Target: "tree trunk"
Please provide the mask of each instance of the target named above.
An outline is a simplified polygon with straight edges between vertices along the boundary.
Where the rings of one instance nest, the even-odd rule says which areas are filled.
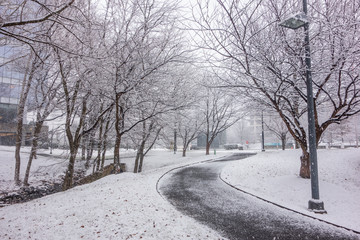
[[[120,102],[121,95],[116,94],[115,107],[115,124],[116,136],[114,150],[114,165],[115,171],[120,170],[120,147],[121,143],[122,133],[124,122],[124,112]]]
[[[139,170],[138,171],[139,173],[142,172],[144,158],[144,154],[143,150],[144,152],[144,147],[143,147],[140,153],[140,157]]]
[[[17,128],[16,141],[15,158],[15,172],[14,179],[16,184],[19,185],[21,184],[20,177],[20,168],[21,162],[20,153],[22,137],[22,122],[20,125],[19,122]]]
[[[102,141],[103,141],[102,145],[103,147],[102,152],[101,167],[101,171],[104,167],[105,159],[107,147],[107,135],[110,123],[110,120],[107,120],[105,127],[104,135]]]
[[[186,152],[188,144],[188,132],[185,128],[185,131],[184,136],[182,140],[183,140],[183,144],[182,157],[185,157],[186,156]],[[179,131],[180,133],[180,130]]]
[[[142,172],[143,165],[144,155],[145,157],[144,153],[145,145],[147,138],[145,138],[142,142],[142,143],[139,150],[139,164],[138,173]]]
[[[305,178],[310,178],[310,156],[308,152],[306,151],[304,152],[303,150],[303,154],[300,158],[301,163],[300,172],[300,177]]]
[[[283,135],[281,139],[282,145],[282,150],[285,150],[286,146],[286,135],[284,138]]]
[[[141,143],[137,152],[135,163],[134,169],[134,173],[140,173],[142,171],[142,167],[144,156],[144,151],[146,139],[143,139]]]
[[[182,156],[185,157],[186,157],[186,148],[184,147],[182,152]]]
[[[36,59],[33,60],[31,66],[30,72],[28,73],[29,68],[32,57],[33,54],[31,53],[28,60],[26,72],[23,80],[20,100],[19,100],[17,116],[17,125],[16,140],[15,161],[15,170],[14,179],[16,184],[19,185],[21,184],[20,177],[20,164],[21,166],[20,149],[22,144],[23,126],[23,119],[27,97],[32,83],[32,81],[36,66]]]
[[[32,143],[32,146],[28,162],[25,174],[24,181],[24,185],[29,186],[28,181],[31,167],[33,158],[35,158],[36,153],[38,144],[38,139],[41,132],[42,124],[43,126],[42,122],[37,122],[34,131]]]
[[[206,145],[206,155],[209,155],[210,153],[210,146],[211,144],[207,142]]]
[[[96,170],[99,171],[101,162],[101,154],[102,144],[102,140],[103,132],[102,134],[103,128],[103,122],[104,124],[103,118],[100,123],[100,126],[98,140],[98,145],[97,150],[98,150],[96,166]]]
[[[90,166],[90,161],[92,157],[94,148],[94,133],[90,133],[89,140],[86,153],[86,164],[84,165],[89,166]]]
[[[102,154],[101,159],[101,165],[100,169],[103,170],[105,162],[105,157],[107,149],[106,146],[106,141],[104,141],[103,146]]]
[[[190,141],[186,141],[188,142],[184,143],[183,148],[183,152],[182,156],[185,157],[186,157],[187,148],[189,147]]]
[[[28,179],[29,179],[29,175],[32,162],[34,154],[33,155],[33,150],[34,146],[32,146],[28,161],[28,162],[25,175],[24,180],[24,182],[23,182],[25,186],[29,186]]]
[[[117,169],[120,167],[120,149],[121,139],[121,135],[116,134],[115,144],[114,149],[114,168]]]
[[[155,143],[159,135],[162,128],[160,128],[158,129],[152,142],[145,152],[145,145],[150,136],[150,132],[153,128],[153,126],[154,122],[152,122],[149,127],[149,131],[147,135],[147,136],[144,137],[143,140],[140,151],[140,157],[139,155],[140,160],[139,165],[138,172],[142,172],[144,159],[148,152],[151,150]],[[145,127],[145,124],[144,125]]]
[[[88,139],[87,135],[86,135],[82,137],[81,146],[81,160],[84,161],[86,160],[86,147],[87,137]]]
[[[134,167],[134,171],[132,172],[137,173],[138,172],[139,160],[140,157],[139,150],[138,150],[136,155]]]
[[[71,148],[70,151],[70,157],[67,171],[66,171],[64,180],[62,188],[63,191],[70,189],[72,187],[73,183],[74,168],[76,156],[78,151],[73,148]]]
[[[80,146],[80,141],[81,143],[82,136],[80,132],[84,125],[84,121],[87,109],[87,105],[86,98],[84,98],[82,104],[82,111],[80,117],[79,125],[78,125],[74,135],[72,134],[70,120],[71,112],[67,112],[67,119],[65,124],[66,136],[67,136],[70,150],[70,156],[68,166],[68,168],[65,174],[64,180],[62,188],[63,191],[67,190],[71,188],[73,184],[73,178],[75,163],[77,153]]]

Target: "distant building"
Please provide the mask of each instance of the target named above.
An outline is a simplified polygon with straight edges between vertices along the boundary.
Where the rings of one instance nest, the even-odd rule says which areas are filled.
[[[16,126],[17,108],[21,91],[21,83],[24,75],[15,70],[10,62],[11,58],[14,54],[12,46],[5,45],[7,46],[0,46],[0,145],[15,145]]]
[[[14,47],[10,45],[6,45],[4,46],[0,46],[0,145],[15,145],[16,127],[17,129],[16,122],[18,105],[21,93],[22,83],[24,77],[24,73],[21,73],[20,69],[11,61],[16,53]],[[32,125],[27,124],[26,117],[25,113],[24,120],[24,127],[23,132],[24,136],[24,140],[23,144],[27,145],[31,145]],[[47,133],[48,129],[46,126],[42,132]]]
[[[223,132],[217,135],[211,145],[211,148],[218,148],[226,143],[226,132]],[[197,138],[197,147],[200,148],[206,148],[206,135],[204,134],[200,134]]]
[[[254,144],[261,143],[262,129],[262,122],[261,113],[259,114],[254,114],[248,115],[242,119],[235,125],[231,128],[232,132],[229,137],[231,143],[250,144]],[[264,122],[265,145],[268,143],[275,143],[280,142],[273,133],[267,129],[266,124],[270,122],[270,119],[278,117],[272,115],[264,114],[263,118]]]

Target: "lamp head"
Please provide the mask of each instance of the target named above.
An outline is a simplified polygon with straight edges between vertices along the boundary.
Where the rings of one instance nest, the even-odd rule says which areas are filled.
[[[283,27],[288,28],[295,30],[301,27],[306,26],[304,25],[308,23],[307,15],[305,13],[301,12],[302,13],[293,14],[295,15],[291,16],[284,20],[279,23],[279,25]]]

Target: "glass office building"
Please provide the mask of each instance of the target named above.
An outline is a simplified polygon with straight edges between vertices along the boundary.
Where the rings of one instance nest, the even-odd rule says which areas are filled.
[[[0,45],[0,145],[15,145],[17,130],[17,114],[19,101],[22,90],[22,85],[25,75],[25,66],[27,63],[26,53],[23,48],[10,45]],[[22,135],[23,145],[31,145],[34,124],[33,122],[27,124],[26,111],[27,106],[25,106],[25,112],[23,122],[23,137]],[[43,126],[41,130],[41,141],[46,143],[48,136],[48,126]],[[31,99],[33,99],[34,93],[32,89],[30,89],[26,105],[31,104]]]
[[[0,46],[0,145],[12,145],[15,143],[16,127],[17,108],[21,92],[21,84],[25,75],[21,72],[19,67],[14,60],[16,52],[16,48],[10,45],[6,45],[4,46]]]

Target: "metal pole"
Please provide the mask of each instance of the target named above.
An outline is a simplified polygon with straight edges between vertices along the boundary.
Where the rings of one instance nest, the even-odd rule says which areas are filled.
[[[307,96],[308,118],[308,123],[309,145],[310,162],[311,180],[311,187],[312,199],[308,202],[309,209],[313,210],[316,212],[325,212],[324,208],[324,204],[321,200],[320,202],[318,177],[317,154],[317,148],[315,124],[314,104],[312,84],[311,65],[310,49],[309,36],[309,23],[304,24],[305,38],[305,51],[306,73]],[[303,0],[303,10],[306,16],[307,14],[307,0]]]

